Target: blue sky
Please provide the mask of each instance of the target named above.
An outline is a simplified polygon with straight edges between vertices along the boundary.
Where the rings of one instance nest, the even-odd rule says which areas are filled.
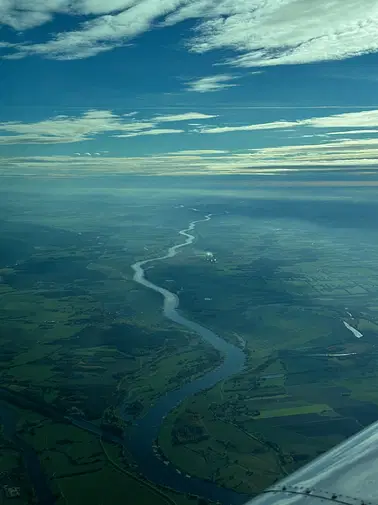
[[[0,96],[0,173],[65,173],[100,172],[157,174],[240,173],[275,173],[288,170],[361,168],[374,171],[378,152],[378,101],[377,97],[378,5],[374,0],[154,0],[0,0]]]

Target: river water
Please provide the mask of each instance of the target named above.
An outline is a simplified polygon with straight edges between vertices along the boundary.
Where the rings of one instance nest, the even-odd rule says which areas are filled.
[[[168,249],[166,255],[134,263],[131,267],[134,271],[134,280],[140,284],[162,295],[163,299],[163,311],[166,318],[196,333],[205,341],[222,353],[224,360],[220,366],[176,390],[171,391],[162,396],[147,413],[132,429],[128,441],[128,445],[142,473],[148,480],[171,488],[183,493],[192,493],[210,500],[218,501],[225,505],[237,505],[243,503],[250,497],[219,486],[212,482],[178,473],[176,468],[171,464],[167,465],[157,457],[153,450],[153,443],[157,439],[162,423],[169,412],[189,397],[212,387],[222,380],[226,379],[242,371],[245,361],[245,354],[241,349],[227,342],[212,331],[201,325],[181,315],[178,311],[179,297],[175,294],[157,285],[146,279],[144,266],[152,262],[162,261],[174,257],[181,248],[188,246],[194,242],[195,238],[190,232],[194,230],[197,223],[205,222],[211,220],[211,213],[203,219],[192,221],[187,229],[181,230],[179,234],[185,237],[185,241]]]
[[[37,454],[32,447],[19,437],[16,432],[18,413],[11,405],[4,401],[0,400],[0,424],[2,424],[4,428],[4,435],[10,440],[12,440],[15,445],[21,452],[24,464],[34,489],[37,500],[39,505],[54,505],[56,500],[50,488],[48,476],[45,473],[40,462]]]

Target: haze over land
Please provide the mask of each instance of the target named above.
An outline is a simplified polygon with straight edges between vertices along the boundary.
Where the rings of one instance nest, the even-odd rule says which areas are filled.
[[[4,178],[1,194],[1,243],[0,252],[2,415],[6,437],[1,464],[12,473],[6,478],[27,494],[25,472],[16,457],[24,442],[37,453],[44,472],[36,478],[61,500],[62,494],[85,501],[93,495],[77,491],[85,480],[106,500],[109,480],[118,488],[111,499],[124,500],[133,489],[140,503],[151,498],[186,503],[190,494],[227,503],[241,503],[276,480],[376,419],[378,412],[376,340],[378,331],[376,262],[377,240],[377,202],[375,185],[352,187],[353,177],[335,173],[321,179],[315,176],[258,178],[234,177],[189,177],[185,185],[176,177],[116,176],[62,179],[58,185],[55,178]],[[139,260],[163,257],[171,246],[185,242],[181,229],[195,238],[175,256],[145,265],[147,280],[180,297],[180,314],[197,325],[187,327],[163,317],[161,296],[135,282],[131,265]],[[220,337],[223,346],[207,335],[208,329]],[[212,373],[219,369],[223,375],[214,382]],[[138,470],[153,483],[147,487]],[[116,463],[124,473],[122,479],[114,469]]]

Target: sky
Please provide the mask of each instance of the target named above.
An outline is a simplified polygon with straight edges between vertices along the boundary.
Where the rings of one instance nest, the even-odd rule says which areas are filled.
[[[373,0],[0,0],[0,174],[33,174],[62,175],[112,173],[152,175],[231,174],[272,174],[311,170],[363,170],[364,174],[376,173],[378,150],[378,1]]]

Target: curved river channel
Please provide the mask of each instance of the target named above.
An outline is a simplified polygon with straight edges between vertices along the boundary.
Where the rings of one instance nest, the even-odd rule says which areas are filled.
[[[147,280],[145,276],[144,266],[150,263],[160,261],[174,257],[180,249],[192,244],[195,238],[190,232],[194,230],[197,223],[210,221],[211,213],[203,219],[191,222],[188,228],[180,231],[179,234],[187,238],[184,242],[169,248],[168,253],[163,256],[137,262],[132,265],[134,272],[134,280],[140,284],[162,295],[164,300],[163,309],[165,317],[178,324],[196,333],[204,340],[220,352],[224,357],[222,364],[215,369],[175,390],[169,392],[160,398],[156,402],[146,415],[135,424],[128,439],[128,445],[143,475],[150,481],[170,488],[182,493],[191,493],[210,500],[218,501],[225,505],[238,505],[244,503],[249,497],[246,495],[218,486],[213,482],[180,474],[172,464],[166,464],[155,455],[153,448],[153,443],[157,438],[164,419],[169,412],[190,396],[208,389],[212,387],[220,381],[226,379],[242,370],[244,366],[245,356],[242,350],[220,338],[217,334],[195,322],[184,317],[178,312],[179,296]]]

